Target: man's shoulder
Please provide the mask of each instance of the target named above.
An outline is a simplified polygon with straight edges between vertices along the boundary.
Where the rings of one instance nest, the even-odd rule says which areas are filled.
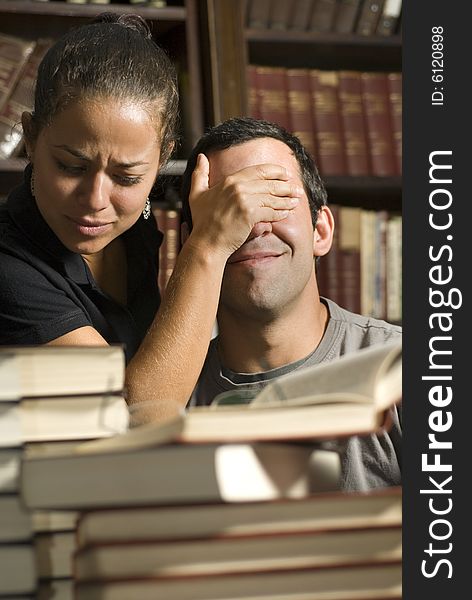
[[[402,327],[398,325],[390,323],[384,320],[353,313],[339,306],[331,300],[326,300],[330,313],[330,318],[337,327],[333,328],[340,333],[339,346],[339,354],[343,354],[376,344],[400,338],[402,335]]]

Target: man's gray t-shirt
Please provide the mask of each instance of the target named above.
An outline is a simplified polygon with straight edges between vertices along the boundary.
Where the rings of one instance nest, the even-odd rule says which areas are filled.
[[[221,365],[217,351],[218,337],[212,340],[203,369],[189,405],[208,405],[221,392],[239,389],[249,389],[255,394],[273,379],[299,369],[336,359],[345,354],[370,346],[399,338],[402,332],[400,327],[379,320],[358,315],[345,310],[329,299],[321,298],[329,310],[329,321],[323,337],[317,348],[305,358],[281,367],[260,373],[235,373]],[[396,408],[391,411],[392,425],[388,432],[359,437],[355,436],[348,439],[345,452],[342,458],[342,489],[349,491],[357,490],[364,491],[374,488],[401,484],[401,412]]]

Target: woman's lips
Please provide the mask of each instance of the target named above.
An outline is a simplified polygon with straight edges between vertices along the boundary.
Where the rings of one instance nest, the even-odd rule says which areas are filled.
[[[97,236],[102,234],[108,230],[113,224],[110,222],[97,221],[88,219],[67,217],[71,222],[79,233],[86,236]]]

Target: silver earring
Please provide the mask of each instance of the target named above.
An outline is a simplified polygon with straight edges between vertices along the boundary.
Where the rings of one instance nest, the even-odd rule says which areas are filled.
[[[31,194],[33,197],[33,198],[35,197],[34,184],[34,170],[32,165],[32,168],[30,182],[30,188]]]
[[[143,218],[147,220],[150,216],[151,212],[151,204],[149,198],[149,196],[146,200],[146,201],[142,214],[143,214]]]

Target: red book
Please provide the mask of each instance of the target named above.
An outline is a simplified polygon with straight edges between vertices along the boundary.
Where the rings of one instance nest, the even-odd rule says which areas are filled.
[[[396,173],[401,176],[402,172],[402,74],[398,72],[388,73],[387,77],[390,105],[390,110],[392,126],[394,149],[396,161]]]
[[[247,81],[248,107],[248,115],[256,119],[260,118],[259,102],[258,98],[257,79],[257,67],[254,65],[247,65],[246,72]]]
[[[388,80],[387,74],[380,72],[361,72],[362,96],[366,121],[369,150],[373,176],[395,176],[397,172],[390,107]]]
[[[338,234],[340,282],[339,282],[341,301],[343,307],[352,312],[357,313],[361,313],[361,303],[360,290],[361,286],[360,271],[361,260],[360,258],[361,236],[361,208],[357,207],[340,206],[339,210],[338,221]]]
[[[288,69],[286,72],[286,81],[288,97],[288,104],[290,120],[290,131],[296,135],[301,141],[310,154],[315,158],[316,154],[314,139],[314,131],[312,113],[311,100],[310,77],[308,69]]]
[[[290,127],[286,81],[286,69],[283,67],[276,67],[256,66],[259,111],[260,117],[268,121],[276,123],[288,130]]]
[[[347,175],[347,170],[338,92],[339,84],[338,72],[334,71],[322,71],[314,69],[310,71],[310,80],[312,99],[313,116],[318,163],[322,175],[328,176]]]
[[[341,71],[338,73],[339,81],[339,98],[341,118],[342,122],[346,155],[347,173],[352,176],[363,176],[370,175],[369,154],[364,111],[362,99],[361,73],[358,71]]]

